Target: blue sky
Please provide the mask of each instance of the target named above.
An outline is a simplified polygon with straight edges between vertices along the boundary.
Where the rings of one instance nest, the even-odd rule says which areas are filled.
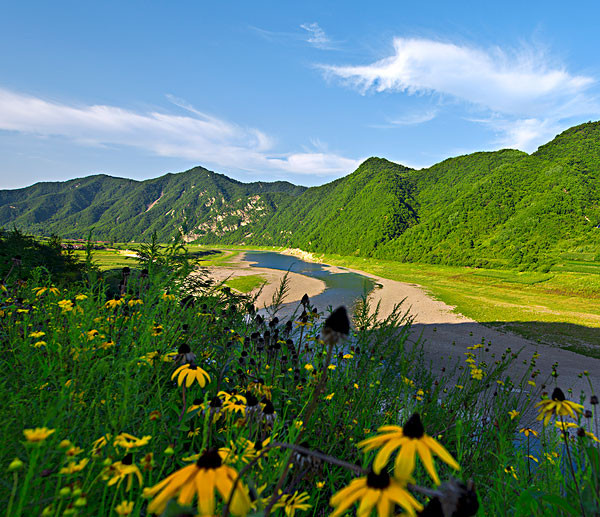
[[[0,31],[0,188],[18,188],[40,181],[63,180],[98,173],[144,180],[199,165],[244,181],[285,179],[304,185],[317,185],[349,173],[366,157],[379,156],[413,167],[424,167],[458,154],[511,147],[531,152],[563,130],[580,122],[600,119],[598,2],[580,2],[567,8],[565,2],[359,2],[345,1],[261,2],[152,1],[78,2],[13,2],[3,4]]]

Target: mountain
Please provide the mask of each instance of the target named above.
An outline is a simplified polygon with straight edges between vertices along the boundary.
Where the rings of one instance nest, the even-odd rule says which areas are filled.
[[[64,237],[83,237],[92,229],[95,237],[102,239],[134,240],[138,241],[148,239],[155,230],[162,241],[170,240],[175,231],[182,230],[190,240],[207,232],[218,237],[236,228],[254,224],[262,218],[272,216],[277,207],[283,207],[306,189],[286,182],[258,182],[246,184],[209,171],[200,166],[182,173],[166,175],[142,182],[103,175],[97,175],[65,182],[41,183],[22,189],[0,191],[0,226],[10,227],[15,226],[26,231],[42,235],[57,234]]]
[[[312,251],[380,257],[408,261],[499,267],[547,268],[565,251],[585,251],[596,253],[600,250],[600,122],[591,122],[568,129],[530,155],[514,150],[475,153],[448,159],[427,169],[414,170],[381,158],[369,158],[348,176],[318,187],[306,188],[283,182],[242,183],[200,167],[142,182],[100,175],[65,182],[41,183],[22,189],[0,191],[0,226],[41,234],[57,234],[64,237],[85,237],[92,228],[96,239],[124,241],[146,241],[155,230],[163,242],[181,230],[189,241],[232,244],[285,245]]]

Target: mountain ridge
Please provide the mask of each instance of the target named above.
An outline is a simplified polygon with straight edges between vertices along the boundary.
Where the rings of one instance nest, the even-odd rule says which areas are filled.
[[[600,122],[592,122],[569,128],[531,154],[509,149],[474,153],[453,157],[423,169],[413,169],[380,157],[369,157],[353,173],[320,186],[307,188],[283,181],[245,183],[199,166],[180,173],[172,173],[142,181],[99,174],[61,182],[40,182],[25,188],[0,191],[0,227],[16,227],[26,232],[84,238],[92,228],[97,239],[124,241],[148,240],[155,231],[164,242],[180,231],[187,240],[211,244],[248,244],[298,247],[310,251],[390,258],[397,260],[492,267],[547,268],[563,252],[576,250],[594,252],[600,247]]]

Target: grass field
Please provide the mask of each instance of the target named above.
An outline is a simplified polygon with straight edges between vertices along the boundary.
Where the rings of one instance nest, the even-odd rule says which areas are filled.
[[[250,292],[264,284],[266,280],[263,276],[259,275],[247,275],[233,278],[225,282],[225,286],[226,285],[240,292],[245,294]]]
[[[600,264],[589,257],[572,253],[565,254],[564,261],[547,273],[528,271],[498,270],[424,264],[413,264],[367,258],[332,255],[319,255],[318,260],[334,265],[356,269],[394,280],[420,285],[436,298],[454,307],[457,312],[487,325],[514,332],[527,338],[558,345],[589,356],[600,357]],[[245,250],[256,249],[279,251],[284,249],[254,246],[240,247],[221,246],[217,248],[190,244],[189,249],[193,254],[204,254],[200,259],[201,266],[231,266],[233,259]],[[102,270],[134,265],[135,259],[122,254],[120,249],[94,251],[94,260]],[[230,280],[227,285],[242,292],[249,292],[263,281],[256,275]],[[81,259],[85,252],[75,251]],[[116,245],[126,250],[128,245]]]
[[[457,312],[485,324],[515,332],[528,338],[558,345],[596,357],[600,356],[600,275],[570,271],[545,273],[502,270],[492,270],[421,264],[411,264],[362,258],[325,255],[320,258],[330,264],[357,269],[394,280],[417,284],[423,287],[435,297],[454,307]]]

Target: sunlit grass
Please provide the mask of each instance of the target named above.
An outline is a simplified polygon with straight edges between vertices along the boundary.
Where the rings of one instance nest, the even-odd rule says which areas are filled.
[[[245,294],[250,292],[264,284],[266,280],[264,276],[258,275],[246,275],[233,278],[225,282],[226,285],[240,292]]]

